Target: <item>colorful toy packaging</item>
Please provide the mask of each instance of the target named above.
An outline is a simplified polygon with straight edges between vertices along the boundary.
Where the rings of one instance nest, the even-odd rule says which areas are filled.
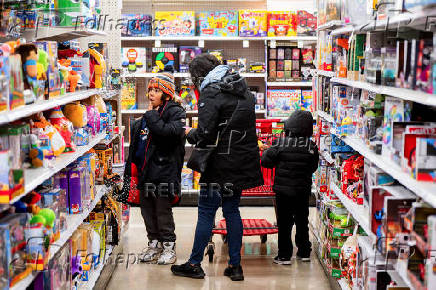
[[[263,37],[267,36],[267,22],[268,14],[266,11],[244,10],[239,10],[239,36],[244,37]]]
[[[177,69],[178,63],[178,48],[176,47],[165,47],[159,48],[154,47],[152,50],[153,67],[152,72],[156,73],[160,71],[165,70],[164,69],[166,65],[173,66],[174,69]]]
[[[199,35],[202,36],[220,36],[224,37],[231,36],[238,36],[238,12],[234,11],[209,11],[207,12],[201,12],[197,14]]]
[[[125,21],[125,25],[122,30],[121,33],[122,36],[129,37],[129,36],[133,37],[152,36],[152,16],[147,14],[122,14],[122,17]]]
[[[267,91],[267,101],[268,117],[288,117],[292,112],[301,108],[301,90],[298,89],[294,90],[286,90],[275,89]]]
[[[268,13],[268,37],[281,36],[297,36],[297,15],[292,12],[278,11]]]
[[[312,14],[308,12],[303,10],[299,10],[297,13],[297,34],[300,35],[314,36],[316,34],[317,24],[317,17]]]
[[[120,96],[121,94],[121,108],[122,110],[126,110],[135,109],[136,107],[136,84],[133,82],[124,82],[122,85],[121,91]]]
[[[313,115],[314,110],[313,109],[313,94],[312,90],[302,90],[301,105],[301,109],[304,110],[311,112]]]
[[[71,242],[67,241],[51,260],[50,259],[48,270],[44,272],[44,283],[45,289],[71,289],[71,279],[72,281],[71,272]]]
[[[179,56],[180,72],[188,72],[189,70],[189,65],[192,60],[198,55],[202,53],[202,49],[200,47],[186,46],[181,46],[179,49]]]
[[[131,48],[127,47],[123,47],[122,50],[122,71],[124,74],[131,73],[145,73],[146,71],[146,49],[137,47]]]
[[[195,11],[156,11],[155,14],[155,20],[157,24],[155,31],[155,36],[195,36]]]
[[[9,283],[8,272],[9,266],[11,259],[11,255],[9,235],[9,231],[8,227],[0,226],[0,289],[9,289]]]
[[[14,109],[21,106],[25,105],[24,96],[24,86],[23,75],[21,65],[22,67],[21,59],[20,55],[10,55],[9,58],[10,71],[9,86],[9,109]]]
[[[57,42],[51,41],[47,41],[43,42],[35,42],[35,45],[40,49],[46,53],[47,57],[47,81],[48,85],[45,89],[45,94],[47,99],[55,98],[59,96],[61,92],[61,84],[60,75],[58,67],[58,59]]]

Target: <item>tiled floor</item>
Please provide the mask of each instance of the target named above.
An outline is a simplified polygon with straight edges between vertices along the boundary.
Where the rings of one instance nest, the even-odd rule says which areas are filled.
[[[126,268],[126,265],[119,265],[112,277],[108,289],[113,290],[130,289],[206,289],[210,290],[221,289],[248,289],[252,290],[261,289],[330,289],[329,282],[313,252],[311,263],[304,263],[294,260],[292,266],[280,266],[272,263],[272,258],[277,254],[277,235],[270,235],[266,244],[261,245],[259,237],[243,237],[243,253],[242,264],[245,278],[244,282],[233,282],[222,274],[227,264],[227,247],[223,243],[220,236],[215,236],[214,241],[216,245],[216,255],[213,263],[209,263],[206,258],[203,262],[202,266],[208,276],[203,280],[197,280],[172,276],[169,266],[162,266],[136,263]],[[178,264],[184,262],[188,259],[192,246],[197,216],[197,208],[175,208],[174,213],[176,224]],[[146,243],[145,227],[139,210],[132,209],[129,229],[124,238],[124,253],[140,253]],[[264,207],[241,207],[241,214],[243,218],[266,218],[270,221],[275,222],[275,216],[272,208]],[[217,213],[217,219],[222,217],[221,209]]]

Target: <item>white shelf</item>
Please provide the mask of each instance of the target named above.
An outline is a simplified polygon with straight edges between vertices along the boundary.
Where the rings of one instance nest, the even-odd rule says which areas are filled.
[[[143,114],[148,111],[145,109],[134,109],[132,110],[121,110],[121,114]]]
[[[266,72],[264,73],[257,73],[247,72],[243,72],[239,74],[241,75],[240,76],[244,77],[245,78],[265,78],[266,76]]]
[[[411,101],[431,106],[436,106],[436,95],[431,94],[415,90],[400,88],[385,86],[375,85],[370,83],[358,81],[354,81],[343,78],[332,77],[331,82],[337,83],[352,87],[366,90],[381,94],[387,95],[399,98],[404,100]]]
[[[332,71],[316,70],[318,71],[316,71],[318,75],[324,76],[326,77],[330,77],[334,78],[336,75],[336,73]]]
[[[347,34],[352,32],[355,31],[356,28],[353,25],[349,24],[342,27],[335,29],[331,32],[331,35],[336,35]]]
[[[11,111],[0,112],[0,125],[15,121],[20,119],[26,117],[30,116],[38,112],[45,111],[54,108],[54,107],[64,105],[72,102],[89,98],[90,96],[102,93],[102,89],[91,89],[89,90],[81,91],[72,93],[68,93],[55,99],[45,100],[32,104],[23,106]]]
[[[321,110],[317,111],[317,115],[330,123],[334,123],[334,121],[333,117],[329,114],[323,111],[319,111]]]
[[[277,37],[243,37],[235,36],[229,37],[207,36],[170,36],[166,37],[156,36],[145,36],[143,37],[121,37],[121,41],[154,41],[158,40],[163,41],[197,41],[201,40],[206,41],[244,41],[242,40],[259,41],[271,40],[282,41],[305,41],[312,42],[318,39],[314,36],[299,36]]]
[[[389,159],[383,156],[376,154],[369,149],[363,141],[356,137],[348,136],[342,139],[343,141],[366,158],[368,159],[378,167],[390,175],[395,179],[399,181],[400,183],[420,197],[426,202],[430,204],[431,206],[436,207],[436,183],[417,181],[411,176],[407,173],[402,170],[399,165],[398,165]]]
[[[151,78],[157,75],[155,74],[157,73],[135,73],[131,74],[123,74],[122,77],[125,78]],[[247,78],[264,78],[266,77],[266,73],[253,73],[247,72],[249,73],[240,73],[241,76]],[[190,73],[186,72],[180,73],[177,73],[177,72],[173,74],[175,78],[188,78],[190,77]]]
[[[49,168],[43,168],[27,169],[24,171],[25,189],[25,193],[11,200],[10,203],[11,204],[17,201],[35,188],[47,179],[66,167],[88,151],[101,141],[106,135],[106,131],[95,136],[91,139],[88,145],[84,146],[78,146],[75,152],[65,153],[56,158],[55,162],[53,167]]]
[[[318,26],[317,30],[320,31],[340,26],[341,27],[345,24],[340,20],[332,20],[322,25]]]
[[[74,215],[68,215],[68,220],[67,230],[61,232],[61,236],[55,243],[50,246],[50,254],[49,259],[50,261],[59,250],[64,245],[77,229],[89,215],[90,213],[95,207],[98,202],[109,190],[103,185],[97,185],[96,188],[97,194],[94,200],[91,204],[89,208],[80,214]],[[32,273],[15,285],[9,289],[14,290],[20,290],[25,289],[32,283],[36,276],[36,274]]]
[[[111,144],[114,140],[120,136],[119,134],[113,134],[112,138],[110,139],[102,139],[99,144],[103,144],[107,146]]]
[[[267,86],[272,87],[312,87],[312,82],[267,82]]]
[[[103,97],[105,100],[109,100],[116,96],[120,94],[120,90],[104,90],[103,92],[102,90]]]
[[[342,193],[342,192],[337,186],[337,185],[332,182],[330,184],[330,188],[340,200],[341,202],[347,209],[358,223],[365,231],[370,237],[375,237],[375,236],[370,229],[369,218],[369,214],[363,205],[359,205],[355,203]]]
[[[38,29],[27,29],[22,32],[23,37],[29,40],[38,40],[63,42],[79,38],[93,36],[105,36],[108,34],[103,31],[92,29],[79,28],[71,27],[38,27]]]

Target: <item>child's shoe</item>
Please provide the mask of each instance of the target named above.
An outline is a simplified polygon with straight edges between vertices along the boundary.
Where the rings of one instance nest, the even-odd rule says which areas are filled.
[[[164,242],[163,245],[163,250],[157,262],[157,264],[161,265],[174,264],[176,261],[175,242]]]
[[[188,262],[185,263],[181,265],[175,265],[171,266],[171,270],[174,275],[178,276],[187,277],[195,279],[204,279],[205,274],[203,270],[200,265],[192,265]]]
[[[291,265],[291,258],[285,258],[277,256],[276,256],[273,261],[275,264],[284,265]]]
[[[297,257],[297,259],[302,261],[303,262],[310,262],[310,255],[311,251],[309,250],[310,251],[300,252],[301,251],[297,252],[296,259]]]
[[[146,263],[155,263],[157,262],[162,251],[162,247],[161,243],[157,240],[152,240],[152,241],[148,243],[148,247],[144,250],[142,255],[141,262]]]

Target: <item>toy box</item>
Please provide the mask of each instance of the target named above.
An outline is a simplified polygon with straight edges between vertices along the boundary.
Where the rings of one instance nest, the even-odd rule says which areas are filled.
[[[86,21],[92,17],[91,13],[90,8],[91,1],[83,0],[77,0],[79,1],[71,0],[54,0],[54,8],[58,11],[59,15],[58,17],[57,25],[61,26],[74,27],[81,27]]]
[[[145,73],[146,71],[146,48],[133,47],[131,48],[127,47],[123,47],[122,50],[122,72],[123,74],[134,73]]]
[[[152,16],[147,14],[122,14],[122,19],[126,20],[124,25],[121,31],[121,36],[126,37],[133,37],[152,36]]]
[[[23,75],[21,65],[22,67],[21,59],[20,55],[10,55],[9,58],[10,77],[9,78],[9,109],[14,109],[19,107],[25,105],[24,94],[24,86]]]
[[[57,42],[53,41],[47,41],[43,42],[35,42],[35,44],[38,48],[43,50],[47,53],[48,57],[48,68],[46,73],[47,75],[47,80],[48,86],[46,86],[45,91],[46,98],[51,99],[59,96],[61,92],[61,88],[60,73],[58,67],[58,59]]]
[[[297,13],[297,34],[300,35],[314,36],[316,34],[317,24],[317,17],[312,14],[308,12],[303,10],[299,10]]]
[[[10,286],[12,286],[27,276],[31,273],[31,268],[27,266],[26,240],[25,233],[25,228],[27,220],[27,214],[12,214],[0,220],[0,228],[8,230],[9,234],[8,241],[9,239],[10,245],[9,252],[5,254],[11,258],[7,273],[8,273]]]
[[[294,90],[283,90],[276,89],[272,90],[267,90],[267,99],[268,117],[288,117],[292,112],[301,108],[301,90],[298,89]]]
[[[0,112],[4,111],[9,109],[9,77],[10,73],[9,68],[9,58],[5,56],[0,56]]]
[[[405,9],[407,10],[413,8],[418,8],[433,4],[435,4],[436,2],[435,0],[404,0],[404,2],[403,4]]]
[[[49,262],[48,270],[44,272],[44,290],[58,289],[63,290],[67,290],[71,289],[71,279],[72,281],[71,272],[71,242],[72,241],[68,240]]]
[[[312,90],[302,90],[301,101],[301,109],[307,111],[311,112],[313,115],[313,94]]]
[[[179,48],[179,71],[182,72],[188,72],[189,70],[189,65],[192,60],[198,55],[202,53],[202,49],[200,47],[186,46],[182,46],[180,47]]]
[[[274,11],[268,13],[268,37],[283,36],[297,36],[297,16],[294,12],[286,11],[288,12],[282,11]]]
[[[9,238],[10,236],[9,232],[9,228],[6,226],[1,226],[0,224],[0,289],[5,290],[9,289],[9,266],[11,262],[12,257],[11,256],[11,247]]]
[[[201,12],[197,14],[198,24],[198,31],[200,36],[220,36],[224,37],[231,36],[238,36],[238,11],[208,11],[206,12]]]
[[[196,29],[195,28],[195,11],[155,11],[155,19],[157,26],[155,29],[155,36],[195,36]]]
[[[244,37],[263,37],[267,36],[267,23],[268,15],[267,11],[245,10],[239,10],[239,36]]]
[[[126,110],[135,109],[136,107],[136,84],[133,82],[124,82],[122,85],[121,91],[120,96],[121,94],[121,110]]]
[[[416,143],[416,162],[414,168],[412,167],[413,172],[416,179],[420,181],[425,181],[436,182],[436,138],[417,138]]]
[[[165,66],[172,66],[176,70],[178,67],[178,48],[176,47],[166,47],[158,48],[154,47],[153,49],[152,47],[152,60],[153,72],[156,73],[160,71],[164,70]]]
[[[68,209],[70,214],[78,214],[82,213],[83,209],[82,203],[83,195],[83,179],[84,173],[82,168],[73,168],[68,171]]]

